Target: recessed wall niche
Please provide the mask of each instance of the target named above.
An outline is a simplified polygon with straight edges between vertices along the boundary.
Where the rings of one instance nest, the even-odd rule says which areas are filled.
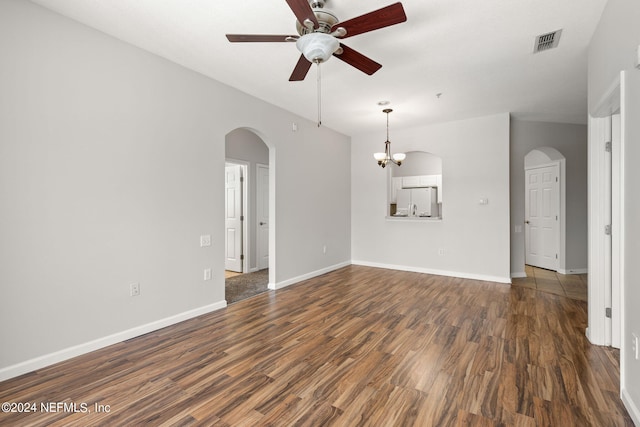
[[[406,152],[406,158],[400,167],[392,163],[388,177],[388,216],[397,219],[442,219],[442,158],[431,153],[419,151]]]

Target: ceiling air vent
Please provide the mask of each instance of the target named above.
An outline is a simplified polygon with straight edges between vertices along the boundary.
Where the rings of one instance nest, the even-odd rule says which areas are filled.
[[[535,42],[534,49],[534,53],[536,53],[548,50],[557,47],[562,31],[561,29],[556,31],[537,36]]]

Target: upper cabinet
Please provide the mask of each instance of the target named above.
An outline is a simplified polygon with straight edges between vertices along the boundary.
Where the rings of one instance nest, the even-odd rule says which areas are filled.
[[[403,189],[418,188],[435,187],[437,190],[437,202],[442,203],[442,175],[420,175],[418,176],[414,176],[396,177],[392,178],[392,190],[391,203],[395,203],[397,199],[396,193],[398,189],[403,188]]]
[[[441,180],[441,175],[423,175],[419,176],[410,176],[402,177],[402,188],[415,188],[434,187],[438,187],[438,180],[442,181]]]

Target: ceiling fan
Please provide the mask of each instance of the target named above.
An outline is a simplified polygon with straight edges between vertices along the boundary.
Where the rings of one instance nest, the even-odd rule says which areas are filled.
[[[297,18],[296,24],[298,35],[267,35],[227,34],[226,36],[230,42],[296,42],[297,49],[302,53],[288,81],[303,81],[313,62],[318,64],[328,60],[332,55],[371,76],[383,66],[339,41],[339,40],[404,22],[407,20],[402,4],[398,2],[393,4],[346,21],[341,22],[333,12],[324,8],[325,0],[285,0]]]

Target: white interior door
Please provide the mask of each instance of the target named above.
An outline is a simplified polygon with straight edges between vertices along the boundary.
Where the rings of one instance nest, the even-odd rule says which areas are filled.
[[[227,165],[225,168],[225,269],[236,272],[242,272],[242,263],[243,259],[242,252],[242,174],[240,165]]]
[[[256,181],[257,191],[256,198],[257,204],[256,208],[257,226],[257,269],[264,269],[269,267],[269,166],[258,164],[257,167]]]
[[[525,171],[525,188],[526,192],[525,203],[525,220],[526,264],[556,271],[558,266],[559,232],[559,193],[558,189],[559,169],[558,165],[549,166],[529,169]]]

